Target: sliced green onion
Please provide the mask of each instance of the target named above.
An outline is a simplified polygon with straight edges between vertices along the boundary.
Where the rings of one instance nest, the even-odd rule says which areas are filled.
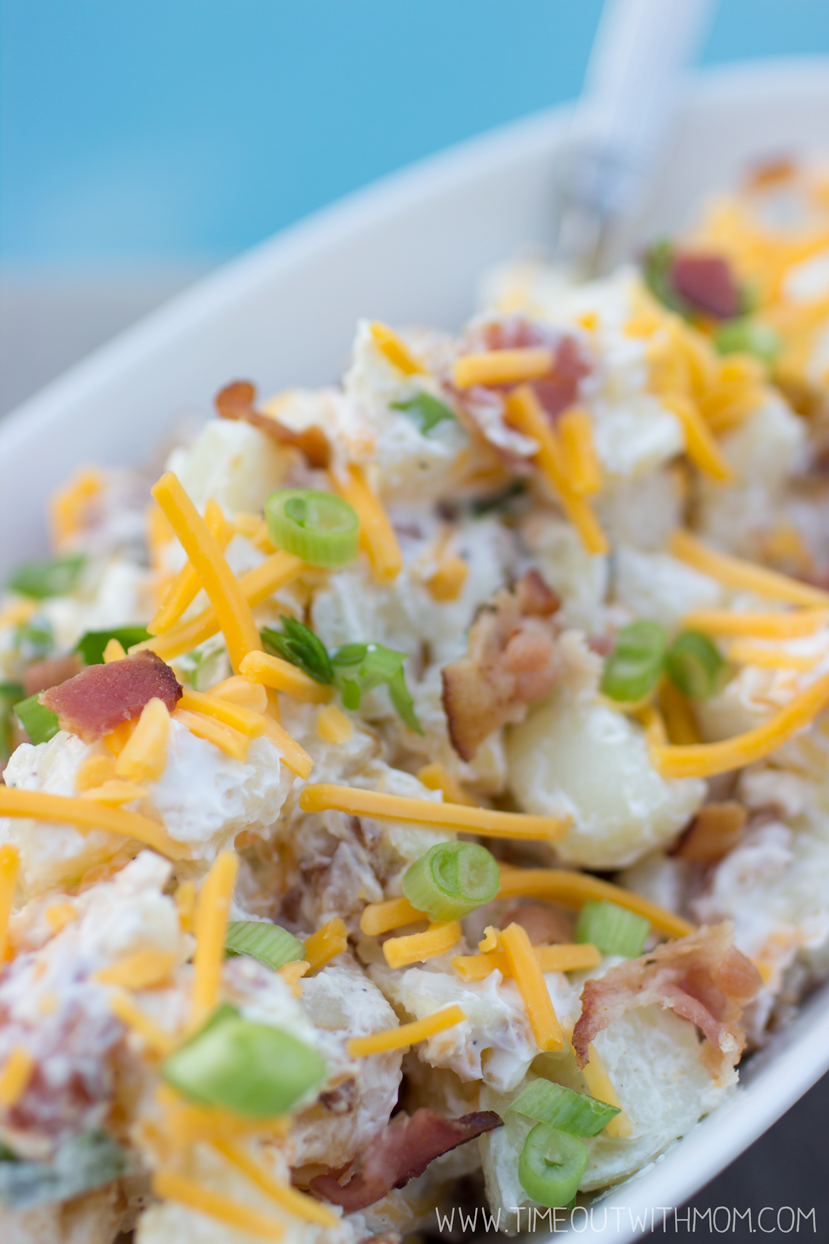
[[[416,396],[404,401],[391,403],[391,408],[415,416],[419,423],[421,434],[425,436],[436,426],[444,421],[455,419],[454,412],[445,404],[427,392],[421,391]]]
[[[645,257],[643,267],[643,279],[650,292],[665,306],[681,314],[685,312],[685,304],[678,294],[674,286],[672,273],[674,257],[674,246],[669,239],[661,239],[649,250]]]
[[[719,353],[725,355],[732,353],[748,353],[760,359],[768,365],[773,364],[781,349],[781,340],[778,334],[770,327],[756,320],[743,318],[724,322],[717,330],[714,336],[714,343]]]
[[[62,557],[26,562],[17,567],[8,581],[8,588],[23,595],[36,599],[40,599],[68,593],[76,586],[86,561],[84,554],[75,554]]]
[[[512,1102],[505,1113],[505,1122],[509,1128],[509,1116],[514,1113],[538,1122],[543,1122],[574,1135],[583,1137],[596,1135],[620,1112],[619,1108],[600,1101],[588,1094],[576,1092],[559,1084],[540,1078],[530,1082]]]
[[[13,1211],[27,1210],[35,1206],[69,1200],[109,1183],[123,1175],[128,1169],[127,1155],[121,1146],[105,1132],[92,1130],[73,1136],[59,1144],[50,1162],[21,1159],[0,1152],[0,1203]]]
[[[387,686],[393,707],[407,726],[419,734],[423,732],[414,710],[414,703],[405,680],[404,667],[406,654],[378,644],[349,643],[331,652],[335,683],[341,695],[344,707],[350,710],[359,709],[363,693],[367,693],[383,684]]]
[[[225,950],[228,955],[247,955],[275,970],[290,962],[305,959],[305,949],[304,944],[280,926],[262,921],[235,921],[228,925],[225,943]]]
[[[646,918],[607,901],[587,900],[581,909],[575,926],[574,939],[577,943],[591,943],[605,954],[636,958],[641,954],[650,929],[650,923]]]
[[[263,628],[260,633],[264,644],[282,658],[295,665],[310,677],[321,683],[330,684],[334,681],[334,670],[328,653],[321,641],[311,629],[295,619],[281,614],[282,632],[269,628]]]
[[[356,511],[348,502],[333,493],[310,490],[279,490],[270,494],[265,503],[265,514],[270,538],[276,546],[300,558],[310,565],[332,568],[346,565],[355,559],[358,553],[359,521]]]
[[[665,631],[658,623],[641,620],[623,627],[618,633],[615,648],[606,660],[601,685],[602,693],[613,700],[623,702],[634,702],[640,700],[652,690],[661,676],[667,639]]]
[[[13,708],[23,695],[24,689],[20,684],[2,682],[0,686],[0,764],[5,763],[9,758],[13,749],[13,729],[12,716]]]
[[[14,643],[23,660],[39,660],[49,655],[55,647],[54,633],[50,621],[45,617],[33,616],[17,627],[15,632]]]
[[[575,1195],[588,1158],[588,1148],[578,1138],[547,1123],[539,1122],[530,1132],[521,1151],[518,1167],[518,1177],[522,1187],[536,1203],[549,1207],[564,1207]]]
[[[688,630],[680,633],[669,648],[665,662],[667,673],[678,688],[691,699],[704,700],[715,694],[719,687],[726,667],[726,661],[712,640],[701,632]]]
[[[77,643],[75,650],[80,653],[86,665],[103,664],[104,660],[104,650],[111,639],[117,640],[127,652],[132,645],[147,641],[150,637],[150,633],[142,626],[133,626],[106,630],[86,632]]]
[[[161,1071],[163,1078],[185,1096],[199,1104],[226,1109],[248,1117],[261,1118],[279,1115],[324,1079],[327,1073],[325,1063],[315,1051],[286,1032],[262,1023],[248,1021],[233,1013],[226,1013],[205,1026],[164,1061]]]
[[[480,845],[466,842],[437,843],[407,869],[402,882],[403,894],[415,908],[427,913],[434,922],[459,919],[478,907],[494,898],[500,885],[500,872],[498,864],[490,852]]]
[[[39,692],[13,705],[14,711],[33,744],[37,745],[48,741],[56,735],[60,729],[57,715],[39,702]]]

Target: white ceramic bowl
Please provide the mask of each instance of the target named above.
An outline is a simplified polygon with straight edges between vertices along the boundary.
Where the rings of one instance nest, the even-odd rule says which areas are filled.
[[[145,458],[176,416],[187,410],[208,415],[213,394],[232,378],[252,378],[266,392],[296,384],[319,385],[341,374],[358,316],[457,327],[473,308],[477,280],[486,265],[550,240],[553,154],[567,123],[567,109],[555,109],[457,147],[343,201],[261,245],[202,282],[80,364],[0,423],[0,583],[16,561],[45,551],[44,503],[51,489],[83,462],[127,463]],[[708,72],[690,83],[680,127],[638,233],[643,239],[678,226],[701,195],[730,182],[755,156],[820,150],[829,136],[829,59],[801,60],[746,65]],[[661,1207],[677,1207],[744,1150],[829,1068],[829,984],[812,997],[794,1023],[746,1066],[740,1090],[648,1169],[613,1193],[580,1228],[580,1240],[630,1241],[662,1219]]]

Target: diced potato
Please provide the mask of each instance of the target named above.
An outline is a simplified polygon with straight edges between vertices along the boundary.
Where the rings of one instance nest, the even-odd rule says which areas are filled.
[[[706,787],[702,779],[662,779],[651,764],[642,728],[625,715],[598,702],[578,699],[558,690],[508,733],[507,750],[511,792],[524,812],[543,815],[569,814],[573,820],[566,837],[555,846],[564,861],[595,868],[617,868],[630,864],[656,845],[669,840],[685,825],[702,802]]]

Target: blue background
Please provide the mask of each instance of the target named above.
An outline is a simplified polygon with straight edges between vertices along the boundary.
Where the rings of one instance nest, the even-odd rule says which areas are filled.
[[[578,94],[601,5],[597,0],[4,0],[0,5],[0,114],[2,127],[0,223],[0,260],[6,271],[152,263],[215,262],[340,195],[446,145]],[[829,52],[828,0],[722,0],[700,58],[706,64],[759,56]]]

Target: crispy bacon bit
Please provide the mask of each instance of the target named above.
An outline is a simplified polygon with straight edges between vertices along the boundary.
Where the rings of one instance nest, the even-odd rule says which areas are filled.
[[[500,1116],[492,1111],[474,1112],[452,1120],[429,1108],[420,1108],[410,1117],[402,1112],[373,1140],[362,1156],[362,1170],[342,1186],[333,1174],[317,1175],[310,1183],[311,1190],[332,1203],[342,1206],[346,1213],[358,1211],[375,1203],[394,1188],[401,1188],[411,1179],[422,1174],[432,1160],[487,1131],[503,1125]]]
[[[716,254],[688,253],[677,253],[674,257],[671,269],[671,278],[675,289],[682,299],[694,309],[716,318],[727,319],[739,314],[741,301],[739,289],[728,262],[724,257]]]
[[[505,928],[511,923],[517,923],[527,931],[530,942],[534,945],[562,944],[572,942],[573,934],[572,921],[562,913],[538,904],[522,904],[513,908],[501,918],[501,924]]]
[[[708,1065],[713,1074],[719,1077],[738,1062],[746,1041],[738,1022],[743,1008],[756,995],[762,983],[758,971],[747,957],[733,946],[733,926],[724,923],[701,929],[681,939],[665,943],[639,958],[609,969],[602,978],[587,981],[581,993],[582,1012],[573,1032],[573,1044],[579,1067],[588,1061],[588,1046],[602,1030],[630,1009],[656,1004],[670,1009],[699,1028],[710,1043]]]
[[[529,572],[513,590],[501,590],[482,611],[469,632],[467,654],[442,669],[443,703],[453,747],[465,761],[471,760],[482,742],[496,729],[507,722],[520,720],[527,704],[547,694],[562,675],[563,665],[557,642],[557,628],[551,616],[559,606],[559,600],[536,572]]]
[[[311,467],[326,469],[330,463],[331,455],[330,445],[322,429],[315,425],[299,431],[289,428],[273,417],[255,409],[256,387],[247,381],[238,381],[230,384],[220,391],[214,400],[220,418],[245,421],[263,431],[278,443],[293,445],[302,452]]]
[[[152,651],[146,650],[108,665],[91,665],[60,686],[49,689],[41,697],[41,702],[58,715],[60,728],[78,736],[86,742],[94,742],[124,722],[137,719],[145,705],[154,697],[161,699],[172,713],[183,692],[172,669]]]
[[[81,663],[78,653],[74,653],[48,658],[31,663],[23,672],[22,679],[25,696],[27,697],[60,685],[77,675],[81,669]]]
[[[747,810],[737,801],[724,801],[703,806],[682,835],[672,854],[680,858],[702,862],[712,862],[720,859],[730,852],[740,839],[747,820]]]

